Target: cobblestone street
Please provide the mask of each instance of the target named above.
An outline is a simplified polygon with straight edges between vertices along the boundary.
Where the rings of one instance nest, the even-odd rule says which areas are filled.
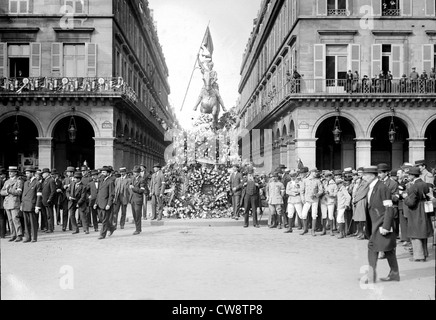
[[[149,221],[143,221],[143,234],[133,237],[133,225],[128,224],[124,230],[117,230],[112,237],[102,241],[97,240],[98,235],[92,231],[89,236],[82,233],[77,236],[57,231],[53,236],[42,235],[37,244],[8,243],[7,239],[1,241],[1,299],[92,299],[221,300],[264,300],[327,299],[435,299],[435,270],[434,249],[430,250],[430,260],[425,263],[412,263],[403,247],[397,248],[401,277],[401,283],[378,283],[374,289],[362,287],[358,280],[367,261],[367,241],[357,241],[354,237],[341,240],[328,236],[300,236],[296,229],[293,234],[284,234],[284,230],[269,229],[264,225],[259,229],[242,227],[243,223],[227,219],[186,221],[178,220],[166,220],[164,226],[151,226]],[[71,266],[74,289],[62,289],[65,273]],[[389,270],[386,260],[380,260],[378,270],[378,277],[386,276]]]

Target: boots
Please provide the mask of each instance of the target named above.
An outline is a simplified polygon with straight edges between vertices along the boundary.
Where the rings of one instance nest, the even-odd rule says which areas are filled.
[[[307,219],[302,219],[303,227],[303,233],[302,231],[301,235],[304,235],[308,233],[308,230]]]
[[[330,226],[330,236],[334,236],[334,233],[333,228],[334,230],[333,225],[333,220],[329,220]]]
[[[296,220],[297,218],[297,223],[298,225],[297,230],[302,230],[302,219],[300,219],[300,218],[297,214]]]
[[[316,219],[314,219],[313,221],[312,219],[312,225],[311,234],[314,238],[316,235]]]
[[[339,223],[339,236],[336,238],[340,239],[344,239],[345,237],[345,224],[343,223]]]
[[[364,240],[365,238],[365,236],[363,230],[363,222],[357,222],[358,233],[357,240]]]
[[[327,219],[322,219],[322,232],[321,236],[327,235],[326,234],[326,225]]]

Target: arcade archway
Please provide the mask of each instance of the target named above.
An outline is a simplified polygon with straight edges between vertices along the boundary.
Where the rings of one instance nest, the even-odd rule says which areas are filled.
[[[20,116],[12,116],[7,118],[0,123],[0,135],[1,139],[0,158],[0,164],[7,168],[9,166],[16,166],[18,165],[21,170],[25,166],[29,165],[38,166],[38,130],[34,123],[26,117]]]
[[[436,168],[436,120],[433,120],[430,124],[426,130],[425,137],[427,139],[425,143],[425,158],[427,162],[427,166],[430,168]]]
[[[85,160],[90,168],[94,168],[95,164],[95,139],[94,141],[95,134],[91,124],[85,119],[78,116],[74,116],[77,130],[75,142],[70,141],[68,130],[71,117],[65,117],[58,122],[54,128],[53,133],[52,151],[54,168],[61,172],[66,169],[67,166],[79,167],[83,165]]]
[[[408,162],[409,158],[409,141],[408,143],[409,133],[406,124],[402,119],[395,117],[393,119],[395,131],[395,140],[392,144],[389,139],[389,133],[392,120],[392,117],[386,117],[376,123],[371,133],[372,142],[371,145],[371,159],[372,165],[376,165],[380,163],[386,163],[390,165],[392,169],[399,168],[404,162]]]
[[[316,146],[316,165],[319,170],[328,170],[343,169],[349,167],[355,168],[356,161],[355,144],[356,133],[352,124],[349,120],[343,117],[339,117],[339,125],[342,132],[340,136],[341,140],[339,144],[335,143],[333,132],[335,125],[336,117],[330,117],[322,122],[318,128],[316,134],[317,141]]]

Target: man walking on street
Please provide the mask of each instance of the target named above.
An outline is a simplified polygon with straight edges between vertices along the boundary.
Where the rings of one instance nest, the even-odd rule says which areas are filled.
[[[18,167],[14,166],[10,166],[8,171],[9,173],[9,178],[4,184],[1,190],[0,194],[5,197],[4,200],[3,205],[7,215],[11,231],[12,238],[8,242],[21,242],[23,239],[23,231],[19,216],[19,212],[21,203],[20,199],[22,194],[23,189],[23,185],[22,181],[18,177]]]
[[[98,211],[94,206],[96,202],[98,190],[99,188],[99,181],[98,177],[99,173],[98,170],[94,170],[90,172],[92,179],[92,180],[89,184],[89,196],[88,194],[89,202],[89,211],[92,216],[93,227],[94,227],[95,232],[99,232],[98,223]]]
[[[114,193],[115,188],[113,179],[110,178],[110,174],[111,170],[109,167],[104,167],[100,169],[101,173],[101,179],[99,182],[99,189],[98,189],[96,202],[93,209],[98,209],[99,215],[102,222],[102,228],[99,240],[104,240],[106,237],[108,231],[110,237],[116,229],[112,224],[112,212]]]
[[[158,221],[162,220],[163,208],[163,200],[162,198],[164,194],[165,190],[165,184],[164,175],[161,170],[162,166],[159,164],[154,164],[154,174],[152,175],[151,186],[152,204],[151,202],[152,210],[152,220],[158,220]]]
[[[69,201],[69,211],[73,234],[79,234],[79,226],[76,219],[76,212],[78,209],[81,219],[85,234],[89,234],[89,230],[88,223],[86,216],[87,198],[87,186],[82,183],[82,173],[76,172],[73,179],[67,192],[67,197]]]

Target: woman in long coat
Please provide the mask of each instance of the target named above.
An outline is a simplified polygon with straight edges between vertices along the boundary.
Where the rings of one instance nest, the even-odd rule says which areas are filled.
[[[424,262],[429,255],[427,243],[428,239],[433,236],[434,232],[429,215],[425,212],[424,205],[425,202],[429,193],[429,186],[419,178],[420,173],[419,168],[411,168],[408,173],[409,175],[409,180],[412,181],[405,198],[404,203],[408,208],[408,237],[410,237],[412,241],[413,253],[413,257],[410,261],[420,262]]]

